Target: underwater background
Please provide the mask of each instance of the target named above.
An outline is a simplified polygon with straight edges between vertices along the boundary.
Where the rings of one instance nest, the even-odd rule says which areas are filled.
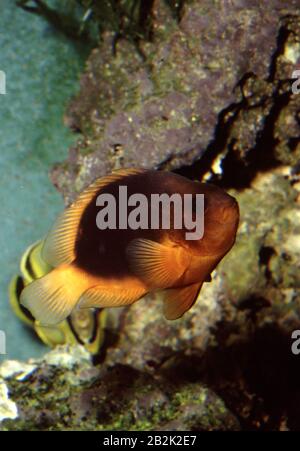
[[[47,349],[12,313],[8,300],[8,285],[11,277],[19,272],[19,263],[21,255],[29,245],[43,237],[64,205],[61,197],[50,182],[48,175],[51,165],[66,158],[68,148],[74,141],[74,137],[68,128],[63,125],[63,116],[66,103],[78,88],[79,75],[84,63],[84,56],[69,39],[58,33],[41,17],[27,14],[10,0],[3,0],[1,4],[0,25],[0,69],[6,73],[6,94],[0,97],[1,132],[0,137],[0,168],[2,217],[0,238],[1,252],[1,261],[0,290],[1,294],[0,329],[5,331],[7,339],[7,354],[4,358],[23,359],[40,355]]]

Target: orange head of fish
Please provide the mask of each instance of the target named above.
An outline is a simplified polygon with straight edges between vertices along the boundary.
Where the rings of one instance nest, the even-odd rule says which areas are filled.
[[[202,255],[218,255],[223,256],[229,251],[234,244],[239,222],[239,207],[235,198],[227,193],[222,189],[216,186],[208,184],[200,184],[202,193],[204,194],[204,230],[203,237],[195,244],[197,251]]]

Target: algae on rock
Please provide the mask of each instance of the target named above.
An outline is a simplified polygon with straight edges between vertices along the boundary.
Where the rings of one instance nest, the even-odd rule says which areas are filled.
[[[206,387],[200,384],[192,384],[183,388],[161,377],[154,377],[146,373],[138,371],[127,366],[117,365],[109,367],[94,368],[85,350],[78,346],[73,348],[67,347],[59,347],[48,354],[41,360],[35,362],[37,367],[21,381],[13,374],[6,376],[0,386],[8,385],[10,399],[6,398],[6,412],[0,420],[0,430],[149,430],[220,430],[239,430],[239,422],[227,409],[221,399]],[[1,399],[0,408],[1,414],[3,403]]]
[[[174,169],[194,162],[207,154],[226,149],[208,149],[214,140],[216,127],[227,111],[230,118],[243,105],[245,113],[250,114],[250,109],[245,105],[239,84],[250,73],[263,80],[268,80],[272,59],[277,53],[276,37],[284,25],[283,18],[289,14],[296,15],[298,2],[294,0],[286,1],[283,8],[282,2],[256,2],[244,0],[240,2],[208,1],[186,1],[181,10],[179,23],[163,0],[155,0],[152,9],[152,41],[139,40],[139,50],[132,42],[121,38],[117,41],[115,54],[112,49],[115,34],[108,32],[104,33],[100,44],[91,54],[81,81],[81,91],[71,104],[65,122],[82,135],[77,146],[70,151],[69,160],[63,165],[57,165],[52,174],[53,182],[63,194],[67,203],[75,197],[78,192],[95,178],[108,173],[114,168],[136,166]],[[261,110],[259,120],[262,124],[270,112]],[[255,131],[249,128],[248,136],[255,136]],[[272,82],[267,91],[272,92]],[[269,102],[272,109],[272,94]],[[259,98],[266,97],[265,91]]]

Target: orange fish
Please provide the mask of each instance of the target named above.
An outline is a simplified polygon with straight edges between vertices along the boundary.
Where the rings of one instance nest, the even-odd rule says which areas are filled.
[[[176,319],[182,316],[196,301],[203,282],[210,280],[210,274],[234,244],[239,220],[239,211],[237,201],[220,188],[210,184],[195,182],[173,173],[140,169],[124,169],[99,179],[82,192],[74,203],[62,213],[46,238],[42,256],[54,268],[51,272],[27,286],[22,292],[21,302],[40,323],[51,325],[64,320],[75,308],[116,307],[132,304],[150,292],[163,289],[164,301],[164,314],[167,319]],[[174,203],[170,202],[169,227],[162,227],[164,215],[167,209],[165,204],[163,210],[153,209],[152,199],[167,194],[171,200],[174,193],[184,200],[189,199],[179,216]],[[191,227],[195,230],[202,220],[204,228],[204,236],[192,236]],[[127,194],[128,204],[121,203],[121,188]],[[149,201],[146,211],[137,207],[144,200]],[[203,211],[198,210],[198,198],[203,201]],[[112,203],[108,209],[109,199],[116,199],[116,204]],[[112,222],[109,228],[106,222],[109,218]],[[133,226],[128,228],[129,218]],[[114,218],[115,213],[120,215]]]

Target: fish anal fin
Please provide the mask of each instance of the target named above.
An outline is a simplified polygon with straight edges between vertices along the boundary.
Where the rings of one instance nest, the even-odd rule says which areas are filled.
[[[146,294],[146,289],[141,287],[123,288],[119,287],[115,288],[107,287],[101,285],[95,286],[87,290],[81,297],[78,304],[80,309],[89,308],[122,307],[121,306],[129,305],[137,301]]]
[[[169,320],[174,320],[179,318],[187,311],[191,308],[196,301],[203,283],[199,283],[180,288],[169,289],[164,291],[164,303],[163,310],[165,318]]]
[[[131,241],[127,248],[127,254],[130,266],[135,275],[139,277],[151,288],[165,288],[173,286],[177,282],[187,269],[190,262],[190,256],[182,247],[158,243],[147,239],[136,239]]]
[[[55,267],[61,264],[69,264],[75,260],[75,243],[81,218],[85,209],[97,192],[104,188],[109,184],[118,181],[127,176],[134,175],[144,172],[146,170],[140,169],[121,169],[96,180],[79,195],[73,204],[72,204],[64,211],[60,215],[54,224],[45,240],[42,252],[42,256],[45,261],[52,266]]]

